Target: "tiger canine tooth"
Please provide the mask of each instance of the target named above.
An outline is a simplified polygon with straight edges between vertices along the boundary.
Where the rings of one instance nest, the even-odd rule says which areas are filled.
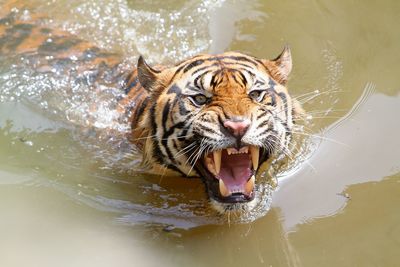
[[[213,152],[213,156],[215,168],[216,173],[219,174],[220,172],[221,164],[221,160],[222,150],[218,150]]]
[[[230,191],[226,186],[222,179],[219,179],[219,187],[220,193],[223,197],[227,197],[231,195],[231,192]]]
[[[208,163],[207,166],[208,170],[215,176],[218,174],[216,173],[214,165],[212,163]]]
[[[255,175],[251,175],[253,176],[249,179],[245,185],[245,193],[246,195],[250,195],[254,188],[255,182]]]
[[[250,146],[250,150],[252,161],[253,169],[256,170],[257,170],[259,163],[259,147],[254,146]]]

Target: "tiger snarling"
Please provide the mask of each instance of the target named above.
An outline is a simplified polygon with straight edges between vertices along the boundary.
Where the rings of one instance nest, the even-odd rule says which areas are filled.
[[[198,55],[172,66],[157,66],[151,67],[139,56],[137,67],[125,72],[120,66],[123,58],[115,54],[102,51],[93,45],[65,32],[51,29],[36,22],[20,21],[13,12],[0,19],[0,56],[11,55],[20,55],[25,61],[34,62],[37,71],[44,72],[55,68],[63,75],[77,76],[84,71],[92,70],[91,79],[119,86],[124,93],[117,108],[122,117],[129,113],[131,126],[130,140],[143,152],[143,166],[147,167],[149,172],[165,175],[172,173],[188,177],[201,177],[209,197],[214,207],[222,211],[246,208],[255,202],[255,190],[258,178],[269,166],[270,160],[274,155],[286,153],[291,139],[291,134],[295,119],[302,111],[300,105],[292,99],[285,86],[292,68],[291,52],[287,46],[275,60],[260,59],[238,52],[228,52],[217,55]]]
[[[140,102],[132,119],[132,129],[134,129],[134,139],[141,140],[142,137],[149,137],[142,145],[144,153],[143,160],[147,166],[159,165],[156,169],[168,168],[185,176],[200,176],[204,182],[210,199],[219,210],[241,209],[254,199],[257,176],[269,166],[263,166],[273,154],[282,153],[287,150],[291,137],[291,131],[295,119],[302,111],[298,103],[291,99],[285,86],[292,67],[291,52],[286,46],[282,53],[275,60],[263,60],[237,52],[228,52],[217,55],[199,55],[171,67],[151,68],[140,56],[135,77],[137,81],[136,95],[141,94]]]

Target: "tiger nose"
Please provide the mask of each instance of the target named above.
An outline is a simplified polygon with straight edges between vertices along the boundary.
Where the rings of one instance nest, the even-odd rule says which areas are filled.
[[[223,124],[226,129],[235,137],[238,139],[241,139],[247,131],[250,125],[250,122],[246,120],[242,120],[236,121],[232,120],[228,120],[223,123]]]

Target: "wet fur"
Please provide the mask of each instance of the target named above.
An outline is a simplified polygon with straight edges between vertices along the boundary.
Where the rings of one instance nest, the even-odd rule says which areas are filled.
[[[218,55],[199,55],[181,62],[173,66],[159,66],[151,67],[140,57],[138,67],[128,71],[121,67],[122,57],[117,54],[103,51],[92,44],[66,32],[48,28],[41,23],[42,18],[38,16],[27,22],[18,18],[18,14],[4,11],[11,8],[11,3],[3,9],[3,17],[0,20],[0,57],[15,56],[30,61],[38,72],[45,72],[57,69],[61,75],[67,75],[83,83],[82,74],[91,70],[91,80],[120,88],[126,94],[119,101],[118,110],[121,114],[129,116],[132,127],[131,139],[143,152],[143,164],[157,174],[179,174],[185,176],[201,176],[201,172],[196,165],[196,161],[205,151],[199,151],[203,144],[199,132],[210,136],[206,149],[211,150],[218,146],[210,143],[215,133],[222,134],[223,130],[220,126],[221,121],[236,117],[249,117],[258,116],[261,120],[263,115],[268,113],[268,101],[273,102],[283,110],[278,116],[285,128],[275,142],[282,143],[283,149],[290,141],[290,132],[296,117],[303,113],[299,104],[292,100],[286,88],[287,75],[290,71],[286,62],[291,55],[287,47],[280,56],[274,60],[264,60],[240,53],[230,52]],[[261,85],[270,89],[264,107],[254,111],[258,104],[249,98],[247,88],[250,79],[242,74],[248,69],[267,74],[268,84]],[[207,112],[199,113],[199,109],[193,107],[187,95],[183,92],[186,87],[200,86],[196,82],[202,82],[202,90],[214,95],[211,102],[206,105]],[[200,73],[212,73],[211,78],[205,82],[203,78],[196,80]],[[208,129],[198,129],[202,125],[209,125]],[[264,165],[259,170],[264,170],[269,167]],[[189,147],[192,142],[197,145]],[[184,85],[181,79],[186,79]]]

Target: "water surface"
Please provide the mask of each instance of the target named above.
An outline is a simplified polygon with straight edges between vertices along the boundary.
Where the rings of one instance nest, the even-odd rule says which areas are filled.
[[[56,80],[36,74],[16,64],[15,58],[1,61],[0,68],[0,262],[2,266],[154,266],[348,266],[396,266],[400,260],[400,214],[397,209],[400,202],[400,96],[398,71],[400,35],[400,2],[330,1],[153,1],[146,3],[139,1],[48,1],[36,0],[27,2],[28,8],[22,15],[28,19],[34,13],[47,14],[49,25],[74,33],[104,49],[124,54],[126,68],[134,65],[139,53],[153,63],[170,63],[201,52],[217,53],[226,50],[238,50],[267,58],[274,58],[286,43],[290,44],[295,66],[288,85],[293,95],[299,96],[310,116],[310,121],[305,125],[307,160],[298,162],[294,159],[278,174],[279,186],[273,194],[270,212],[252,222],[241,224],[221,223],[207,207],[201,181],[178,178],[169,179],[140,174],[135,171],[139,159],[122,137],[107,139],[86,127],[88,121],[95,122],[98,129],[116,122],[109,105],[100,105],[97,114],[89,114],[87,103],[99,103],[87,88],[75,88],[73,99],[66,92],[71,89],[67,78]],[[112,103],[116,90],[107,87],[101,103]]]

